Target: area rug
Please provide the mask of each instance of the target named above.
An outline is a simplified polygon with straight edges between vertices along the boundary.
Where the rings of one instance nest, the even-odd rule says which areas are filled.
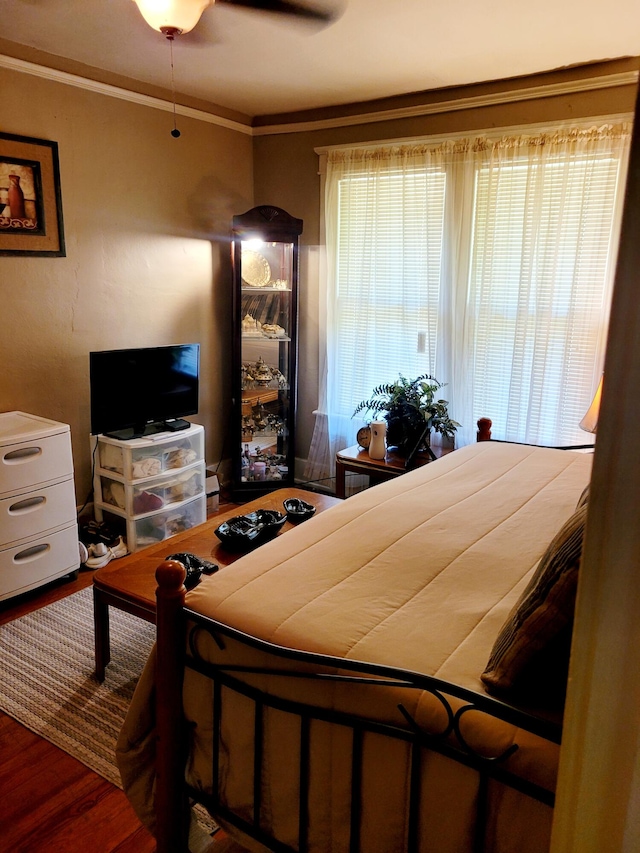
[[[123,787],[115,760],[116,742],[136,685],[155,639],[155,626],[114,608],[110,609],[111,660],[102,684],[95,677],[93,607],[92,590],[87,588],[0,627],[0,709],[35,733],[57,746],[118,787]],[[189,847],[195,853],[207,849],[217,825],[201,806],[194,808],[196,821],[192,821]]]
[[[120,788],[121,782],[114,755],[117,738],[136,684],[155,638],[155,626],[115,609],[110,608],[111,662],[106,669],[105,680],[101,685],[95,677],[92,589],[88,588],[0,627],[0,708],[32,731],[59,747]]]

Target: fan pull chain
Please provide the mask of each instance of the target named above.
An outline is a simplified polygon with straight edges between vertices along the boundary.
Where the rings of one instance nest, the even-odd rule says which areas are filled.
[[[177,129],[176,112],[176,105],[175,88],[174,73],[173,46],[174,36],[172,32],[166,35],[170,45],[171,81],[173,112],[173,120],[174,126],[171,132],[171,136],[175,138],[179,138],[181,134],[180,130]]]

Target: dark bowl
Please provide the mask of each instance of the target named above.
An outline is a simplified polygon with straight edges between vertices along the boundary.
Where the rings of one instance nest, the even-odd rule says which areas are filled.
[[[290,498],[283,501],[284,508],[290,521],[297,522],[305,520],[309,518],[315,513],[316,509],[314,506],[298,498]]]
[[[246,515],[236,516],[225,521],[214,531],[225,547],[237,550],[244,550],[255,547],[276,536],[286,520],[286,516],[276,510],[258,510]]]

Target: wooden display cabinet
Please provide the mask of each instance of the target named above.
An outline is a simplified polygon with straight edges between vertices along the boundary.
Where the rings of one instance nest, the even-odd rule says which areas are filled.
[[[298,253],[303,221],[274,206],[260,206],[234,217],[232,231],[233,305],[233,342],[232,492],[235,498],[245,500],[261,493],[294,484],[298,319]]]

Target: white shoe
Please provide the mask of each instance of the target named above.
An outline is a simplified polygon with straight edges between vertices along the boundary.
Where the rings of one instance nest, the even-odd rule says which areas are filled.
[[[108,564],[112,559],[124,556],[128,553],[127,547],[121,536],[119,536],[117,544],[111,547],[106,546],[103,542],[92,546],[92,556],[87,559],[85,565],[89,568],[100,568]]]
[[[107,555],[107,545],[103,542],[97,542],[89,545],[88,549],[90,557],[101,557]]]

